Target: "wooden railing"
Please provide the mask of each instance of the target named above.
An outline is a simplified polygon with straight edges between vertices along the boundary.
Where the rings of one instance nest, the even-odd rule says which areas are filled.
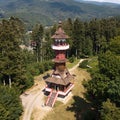
[[[46,105],[50,107],[53,107],[58,95],[58,93],[57,92],[52,90],[49,96],[48,97],[47,102],[46,100]]]

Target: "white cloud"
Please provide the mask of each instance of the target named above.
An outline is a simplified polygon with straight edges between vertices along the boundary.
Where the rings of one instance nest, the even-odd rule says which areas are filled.
[[[84,0],[87,1],[94,1],[101,2],[105,2],[116,3],[120,4],[120,0]]]

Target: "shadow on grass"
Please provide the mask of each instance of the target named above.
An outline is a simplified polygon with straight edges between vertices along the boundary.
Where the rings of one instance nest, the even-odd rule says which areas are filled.
[[[87,102],[83,99],[78,96],[73,96],[73,98],[74,102],[69,106],[65,109],[68,111],[70,111],[75,113],[75,116],[76,120],[96,120],[96,118],[95,114],[96,114],[94,109],[92,108],[90,103]]]

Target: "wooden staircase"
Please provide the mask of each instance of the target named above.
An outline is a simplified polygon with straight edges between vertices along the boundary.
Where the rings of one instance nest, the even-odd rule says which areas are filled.
[[[53,107],[57,98],[58,94],[56,91],[51,91],[50,95],[48,97],[46,104],[46,106]]]

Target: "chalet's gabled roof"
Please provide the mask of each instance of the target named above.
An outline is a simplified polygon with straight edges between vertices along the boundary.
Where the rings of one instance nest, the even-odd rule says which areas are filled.
[[[66,39],[70,37],[67,35],[66,34],[62,28],[62,22],[60,20],[58,30],[56,30],[55,34],[50,38],[57,39]]]

